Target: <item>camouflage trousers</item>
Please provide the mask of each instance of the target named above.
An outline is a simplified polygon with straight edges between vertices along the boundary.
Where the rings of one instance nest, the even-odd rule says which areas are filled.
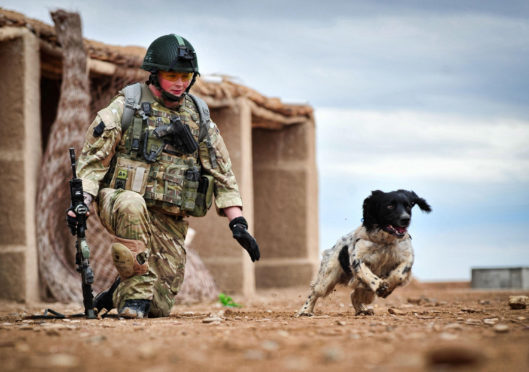
[[[124,301],[134,299],[144,299],[151,300],[149,315],[155,317],[168,316],[183,282],[186,259],[186,253],[184,247],[184,241],[188,226],[187,222],[174,216],[165,214],[158,210],[148,209],[142,196],[135,192],[118,189],[105,188],[99,191],[98,212],[102,223],[110,233],[120,238],[136,240],[140,240],[146,245],[148,253],[148,272],[142,275],[137,275],[121,281],[113,296],[113,302],[117,309],[123,308]]]

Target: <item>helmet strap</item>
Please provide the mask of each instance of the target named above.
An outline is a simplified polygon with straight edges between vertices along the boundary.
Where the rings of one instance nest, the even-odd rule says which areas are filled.
[[[187,94],[194,83],[195,82],[197,73],[193,73],[193,76],[191,82],[185,92],[185,93],[179,96],[174,95],[163,89],[160,84],[157,71],[155,72],[151,72],[150,76],[149,77],[148,84],[152,84],[153,85],[161,92],[163,99],[165,99],[168,101],[172,102],[176,102],[180,100],[186,94]]]

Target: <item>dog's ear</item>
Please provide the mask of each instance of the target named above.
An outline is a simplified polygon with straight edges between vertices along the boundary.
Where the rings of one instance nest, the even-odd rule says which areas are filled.
[[[422,198],[418,196],[415,192],[411,191],[407,191],[410,202],[411,202],[418,205],[422,211],[429,212],[432,210],[430,206],[425,199]]]
[[[372,230],[374,226],[377,222],[376,218],[377,212],[377,207],[378,203],[376,202],[379,197],[383,192],[379,190],[374,190],[369,197],[366,198],[363,203],[363,224],[367,231]]]

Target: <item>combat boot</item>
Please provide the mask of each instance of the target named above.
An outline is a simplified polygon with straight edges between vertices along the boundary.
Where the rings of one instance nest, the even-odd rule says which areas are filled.
[[[113,301],[113,294],[118,286],[120,282],[120,278],[118,277],[111,286],[111,287],[106,290],[101,292],[95,297],[94,302],[94,308],[96,308],[98,314],[102,309],[107,309],[107,312],[114,308]]]
[[[118,312],[119,316],[126,318],[132,319],[147,318],[149,310],[151,301],[149,300],[137,299],[135,300],[126,300],[122,308]]]

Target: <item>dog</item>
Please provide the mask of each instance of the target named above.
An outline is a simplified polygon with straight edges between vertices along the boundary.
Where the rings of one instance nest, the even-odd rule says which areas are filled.
[[[424,198],[420,198],[414,191],[400,190],[385,193],[379,190],[372,191],[371,195],[363,201],[363,224],[354,231],[344,236],[330,249],[324,251],[317,278],[311,285],[311,294],[295,316],[312,316],[314,307],[318,298],[327,296],[337,284],[347,284],[352,288],[351,301],[357,315],[374,315],[374,311],[366,306],[373,302],[375,295],[384,298],[390,295],[396,287],[406,284],[411,277],[411,273],[414,257],[410,236],[407,231],[411,221],[412,207],[417,204],[422,211],[430,212],[431,208]]]

